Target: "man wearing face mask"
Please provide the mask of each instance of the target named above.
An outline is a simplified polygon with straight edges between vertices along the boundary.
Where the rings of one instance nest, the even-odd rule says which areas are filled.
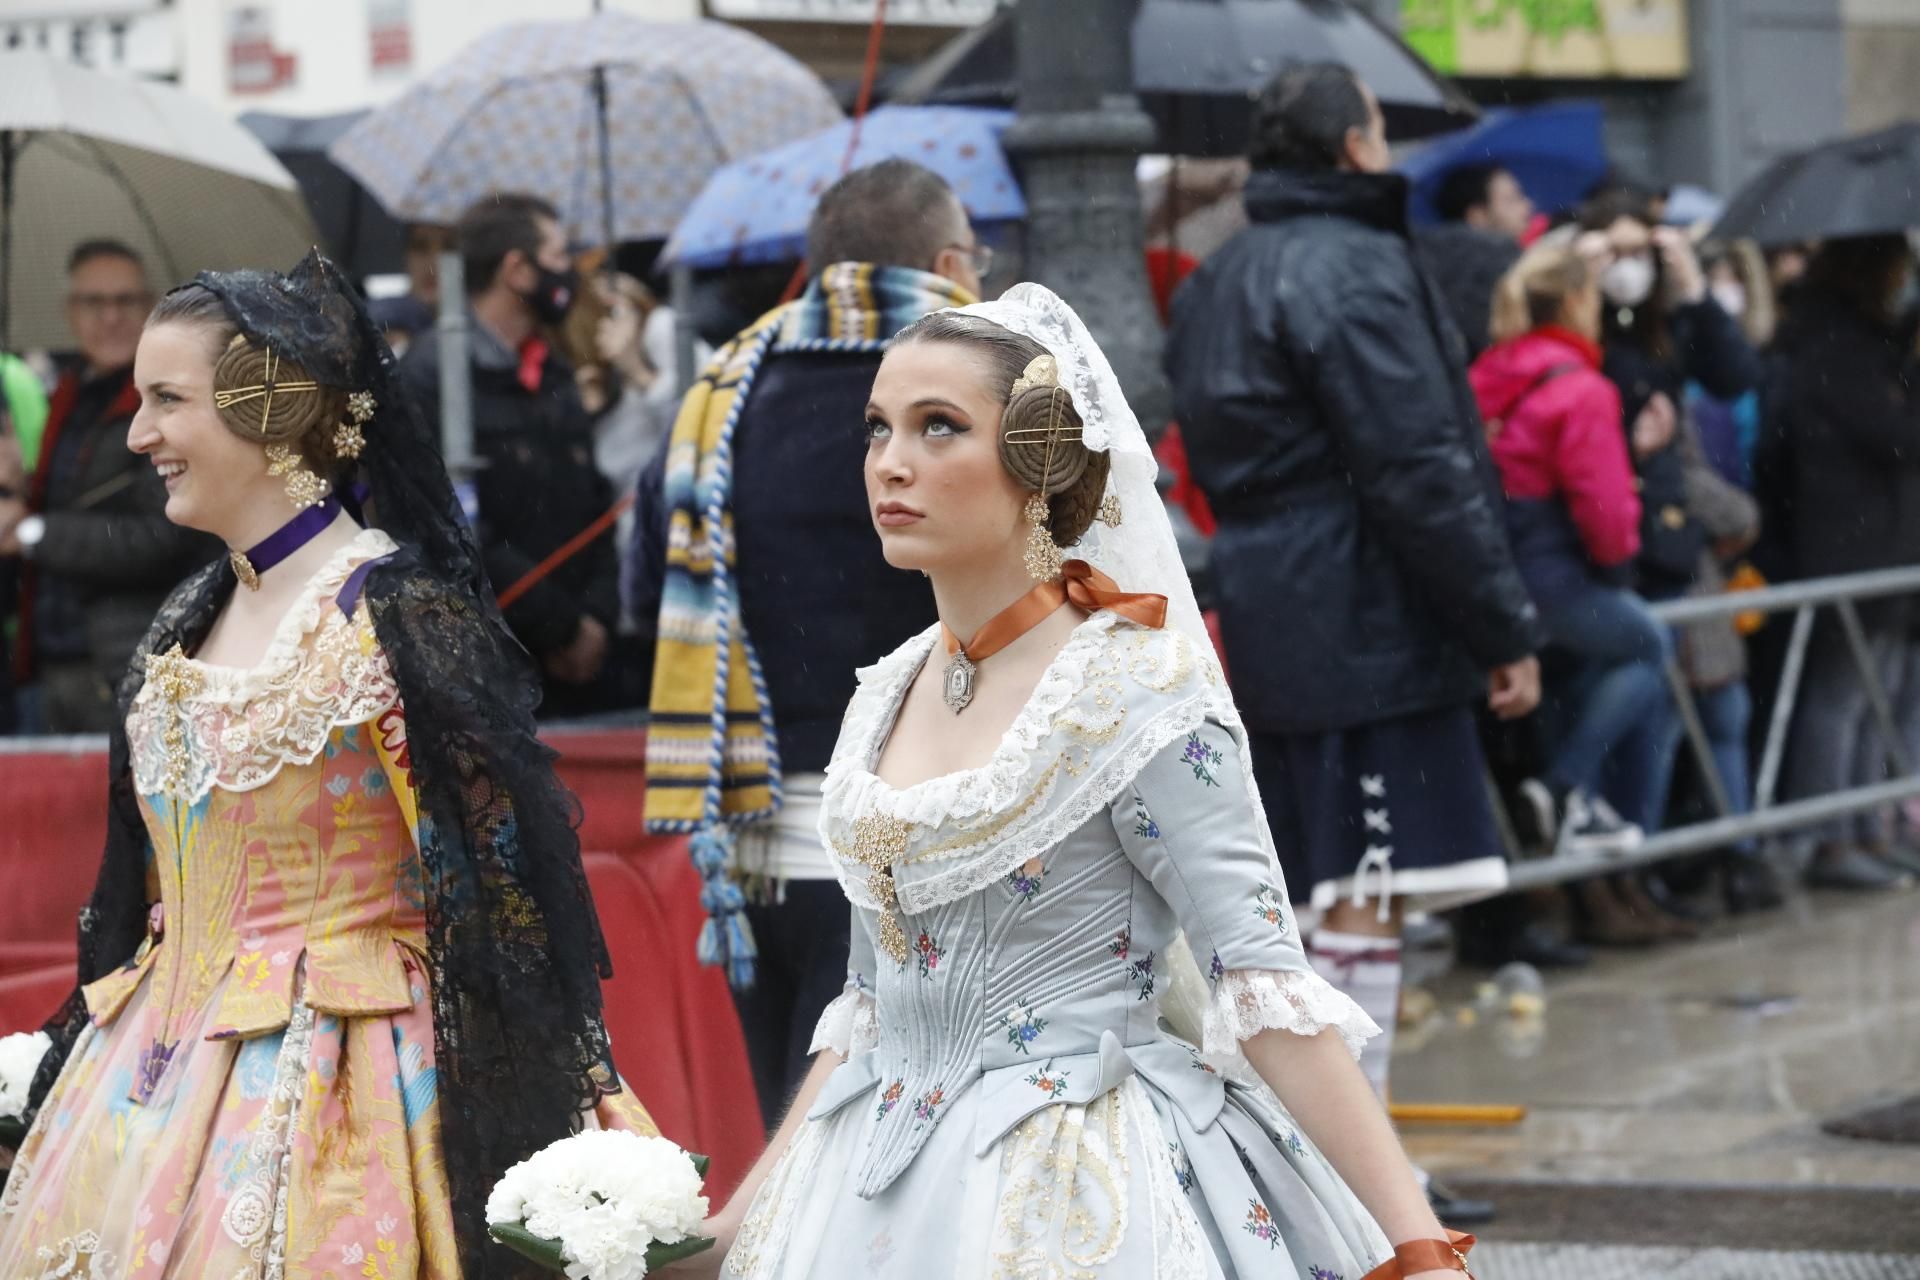
[[[502,194],[483,198],[464,215],[456,229],[470,300],[469,332],[474,443],[482,465],[477,477],[478,529],[486,566],[496,593],[513,585],[612,504],[614,494],[594,463],[592,425],[578,394],[574,373],[555,347],[551,331],[565,316],[580,285],[555,208],[531,195]],[[635,705],[645,700],[643,663],[613,634],[618,618],[618,563],[611,528],[530,587],[506,612],[507,623],[544,669],[543,716],[561,716]],[[416,340],[401,366],[402,381],[422,413],[437,422],[441,410],[439,335],[430,331]]]

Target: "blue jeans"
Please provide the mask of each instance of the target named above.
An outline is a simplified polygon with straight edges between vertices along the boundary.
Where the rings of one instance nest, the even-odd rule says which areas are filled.
[[[1562,788],[1579,788],[1603,796],[1628,820],[1650,834],[1659,829],[1673,762],[1675,712],[1668,696],[1664,669],[1672,648],[1671,636],[1633,592],[1595,585],[1539,606],[1553,646],[1565,659],[1547,687],[1547,717],[1551,756],[1547,780]]]

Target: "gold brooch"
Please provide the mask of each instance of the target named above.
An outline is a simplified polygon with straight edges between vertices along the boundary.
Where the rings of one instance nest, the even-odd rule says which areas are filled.
[[[377,403],[371,393],[363,390],[351,394],[348,398],[347,405],[349,420],[341,422],[336,429],[334,440],[336,453],[347,460],[356,459],[365,448],[363,426],[373,418]]]
[[[170,794],[177,794],[186,774],[189,756],[184,725],[185,713],[182,702],[205,686],[203,677],[177,641],[165,654],[147,656],[145,660],[148,685],[173,707],[173,712],[163,736],[163,743],[168,762],[165,789]]]
[[[869,870],[867,885],[869,892],[880,905],[880,947],[895,963],[905,965],[911,953],[900,916],[892,866],[905,854],[914,824],[905,820],[879,815],[871,815],[855,821],[853,828],[853,846],[847,855]]]
[[[255,591],[259,590],[259,579],[256,571],[247,556],[242,552],[229,549],[230,564],[240,583],[250,590]]]

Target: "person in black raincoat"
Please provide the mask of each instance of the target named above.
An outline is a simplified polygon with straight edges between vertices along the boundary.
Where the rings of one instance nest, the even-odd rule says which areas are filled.
[[[1765,566],[1773,577],[1814,578],[1915,565],[1920,562],[1920,366],[1916,360],[1914,316],[1898,314],[1897,303],[1914,267],[1903,235],[1832,240],[1817,253],[1776,336],[1770,359],[1755,479],[1767,523]],[[1809,648],[1786,765],[1785,789],[1792,798],[1808,798],[1884,778],[1884,749],[1844,633],[1831,611],[1823,611]],[[1911,876],[1913,854],[1891,843],[1881,815],[1868,814],[1820,826],[1807,880],[1819,887],[1866,890],[1894,887]],[[1911,704],[1919,693],[1911,630],[1916,621],[1910,600],[1896,597],[1861,603],[1860,617],[1879,675],[1900,703]]]

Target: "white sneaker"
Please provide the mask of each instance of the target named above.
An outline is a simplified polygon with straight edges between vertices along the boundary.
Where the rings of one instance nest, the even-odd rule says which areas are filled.
[[[1619,856],[1636,850],[1644,841],[1644,833],[1640,827],[1625,820],[1602,798],[1574,789],[1567,794],[1558,837],[1555,853]]]

